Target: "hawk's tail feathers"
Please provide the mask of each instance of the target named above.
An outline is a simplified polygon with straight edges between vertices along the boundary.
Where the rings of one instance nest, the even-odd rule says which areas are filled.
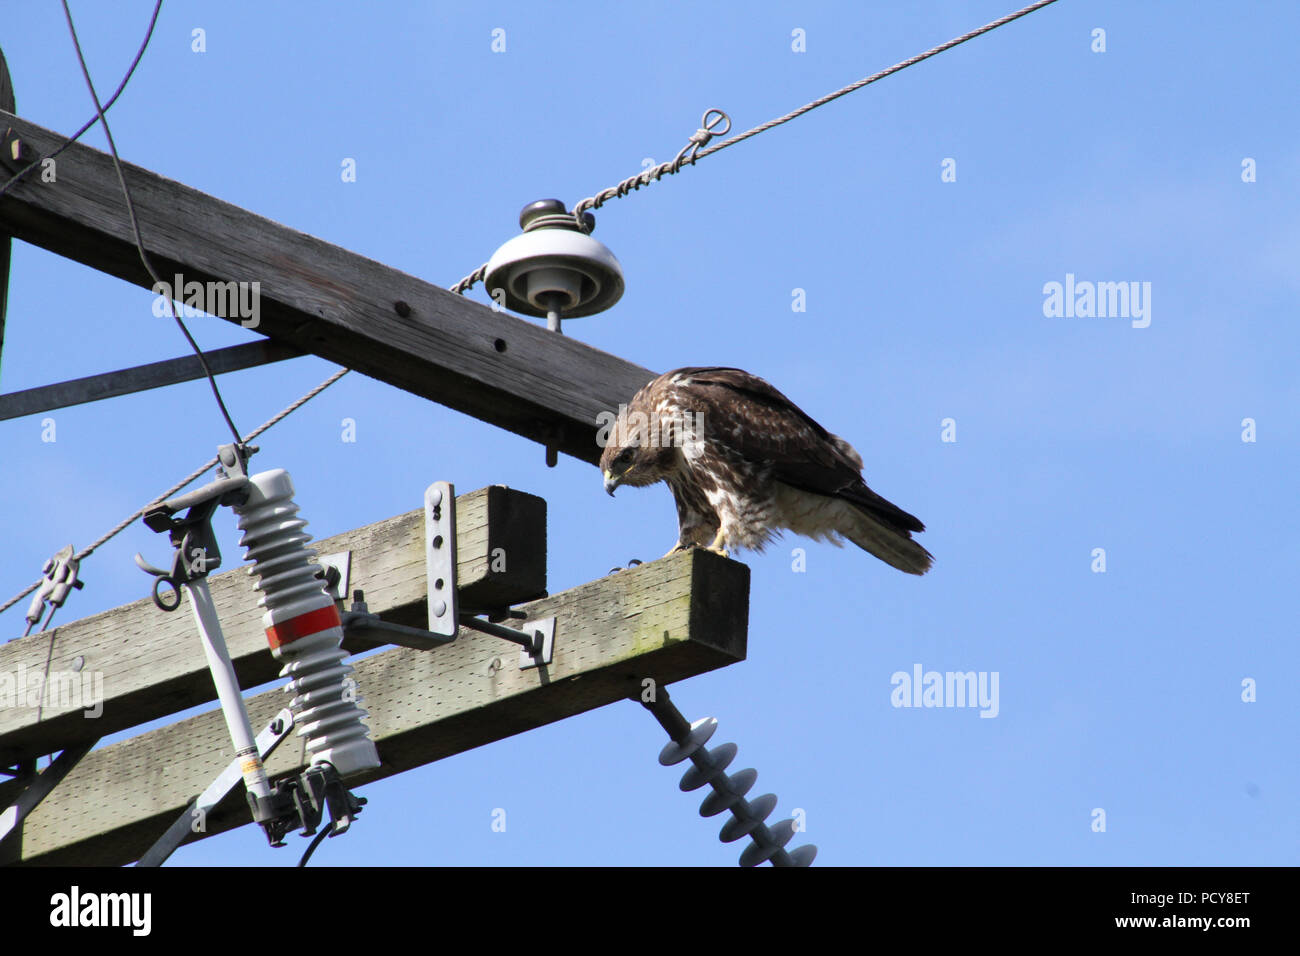
[[[846,519],[837,530],[856,545],[896,568],[910,574],[921,575],[930,569],[933,563],[933,556],[907,533],[879,519],[861,507],[846,503],[843,512]]]

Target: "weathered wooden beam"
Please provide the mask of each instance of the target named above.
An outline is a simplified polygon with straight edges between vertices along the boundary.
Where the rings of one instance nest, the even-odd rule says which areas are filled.
[[[260,282],[260,319],[255,331],[594,463],[601,453],[595,442],[598,414],[627,401],[654,373],[528,321],[490,308],[132,165],[123,170],[138,214],[146,248],[164,280],[181,273],[186,282]],[[110,156],[78,143],[59,156],[55,183],[28,177],[0,199],[0,230],[136,284],[151,287],[133,245],[122,196]],[[46,155],[62,142],[60,135],[9,114],[0,113],[0,128],[8,124],[36,154]],[[466,249],[464,262],[437,266],[455,278],[486,258],[491,249]]]
[[[552,664],[521,671],[517,646],[463,628],[454,644],[428,652],[398,648],[356,661],[356,677],[383,766],[349,783],[363,784],[640,693],[644,677],[665,685],[745,658],[749,577],[748,566],[695,549],[607,577],[524,606],[529,617],[558,617]],[[134,861],[229,761],[232,751],[220,711],[213,711],[92,752],[27,819],[21,838],[5,846],[2,861],[54,865],[119,865]],[[251,822],[241,789],[208,814],[201,838]],[[301,740],[286,741],[267,763],[272,776],[296,773],[305,766]],[[284,706],[285,696],[278,688],[247,700],[252,721],[259,728]],[[260,834],[248,831],[249,860],[268,851]],[[370,802],[356,825],[362,831],[368,815],[385,813],[382,803]]]
[[[12,782],[11,786],[0,799],[0,806],[7,807],[0,815],[0,844],[21,827],[26,818],[53,789],[58,786],[72,769],[93,747],[97,741],[90,741],[67,748],[41,772]]]
[[[8,282],[10,270],[12,241],[9,234],[0,228],[0,371],[2,373],[3,349],[7,307]],[[2,50],[0,50],[0,112],[13,114],[16,110],[15,97],[11,76]],[[0,185],[8,181],[11,174],[0,163]]]
[[[216,699],[189,608],[167,614],[145,599],[0,646],[0,766],[106,735]],[[545,500],[499,485],[457,497],[458,594],[465,609],[501,607],[546,594]],[[428,621],[422,509],[312,543],[319,555],[346,550],[352,551],[352,588],[364,589],[369,610],[397,623],[424,626]],[[208,579],[241,687],[253,687],[276,678],[279,668],[268,649],[252,579],[244,566]],[[86,704],[90,701],[103,702],[100,716],[87,718]],[[351,641],[344,646],[353,651],[373,646]],[[226,554],[226,565],[238,562],[237,556]],[[146,590],[149,580],[141,574],[141,589]]]
[[[0,395],[0,421],[204,378],[205,373],[196,355],[181,357]],[[214,375],[245,369],[301,356],[302,352],[296,348],[269,340],[260,340],[203,353],[205,360]]]

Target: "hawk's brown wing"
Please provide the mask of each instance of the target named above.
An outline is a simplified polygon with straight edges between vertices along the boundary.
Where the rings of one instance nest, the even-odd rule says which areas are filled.
[[[690,399],[682,403],[694,411],[703,411],[705,437],[721,441],[748,460],[772,462],[774,478],[792,487],[848,501],[904,533],[925,531],[922,522],[869,489],[860,474],[861,460],[846,442],[832,435],[768,382],[740,369],[725,367],[686,367],[664,377],[682,376],[685,380],[674,388],[683,389]]]

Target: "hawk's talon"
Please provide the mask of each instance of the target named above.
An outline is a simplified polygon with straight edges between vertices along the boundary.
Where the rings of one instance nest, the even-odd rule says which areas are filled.
[[[671,551],[665,557],[677,552],[685,550],[702,550],[717,554],[725,558],[730,558],[729,551],[724,547],[717,544],[717,539],[715,539],[714,545],[705,545],[701,543],[693,543],[689,545],[682,545],[680,544]]]
[[[679,552],[686,550],[686,546],[679,542],[664,555],[663,558],[669,557]]]
[[[726,535],[725,531],[720,527],[713,540],[705,549],[726,558],[731,557],[725,547]]]

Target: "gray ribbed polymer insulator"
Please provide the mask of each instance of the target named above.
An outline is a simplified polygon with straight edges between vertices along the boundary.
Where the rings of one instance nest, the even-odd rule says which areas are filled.
[[[290,705],[311,764],[330,762],[342,777],[380,764],[377,751],[369,736],[354,684],[348,677],[354,668],[344,662],[348,655],[340,648],[343,634],[337,611],[318,574],[319,566],[309,561],[316,553],[305,545],[312,537],[303,530],[308,522],[298,517],[291,478],[282,468],[251,476],[247,502],[233,508],[238,517],[247,559],[254,563],[248,572],[259,579],[255,587],[263,592],[259,604],[267,609],[262,619],[274,656],[285,663],[280,676],[291,678],[286,690],[294,694]]]
[[[707,785],[713,790],[703,801],[699,812],[706,818],[730,809],[732,817],[723,827],[719,835],[722,842],[732,842],[748,835],[752,842],[741,854],[741,866],[753,866],[769,861],[775,866],[808,866],[816,856],[816,846],[808,844],[787,852],[784,848],[797,830],[793,819],[782,820],[769,828],[764,822],[776,807],[777,799],[774,794],[766,794],[750,801],[745,798],[758,778],[756,770],[746,769],[730,775],[725,772],[737,754],[737,746],[732,743],[722,744],[711,751],[704,746],[716,731],[718,721],[711,717],[694,722],[684,740],[668,743],[658,756],[661,765],[670,766],[688,759],[694,764],[682,777],[680,788],[684,791],[692,791]]]

